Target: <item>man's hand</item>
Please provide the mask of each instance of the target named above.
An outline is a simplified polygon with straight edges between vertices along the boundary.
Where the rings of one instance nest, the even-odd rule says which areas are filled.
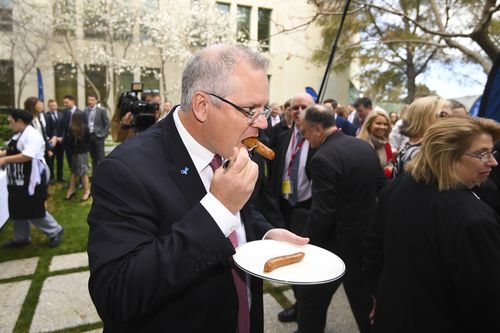
[[[234,214],[240,210],[249,199],[255,186],[258,176],[258,168],[257,164],[250,160],[247,150],[244,148],[234,148],[233,155],[230,159],[230,164],[226,169],[220,168],[215,171],[210,187],[210,192],[230,211]]]
[[[285,229],[280,228],[276,228],[268,231],[265,236],[265,239],[271,239],[280,241],[284,241],[295,244],[300,245],[304,245],[310,242],[308,237],[302,237],[295,234]]]

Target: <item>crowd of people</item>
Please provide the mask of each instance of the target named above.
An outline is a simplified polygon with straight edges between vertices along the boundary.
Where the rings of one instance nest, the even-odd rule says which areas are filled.
[[[65,113],[59,113],[54,100],[49,101],[45,117],[40,117],[44,105],[35,99],[9,116],[15,134],[0,164],[25,165],[23,187],[34,185],[29,173],[44,164],[44,155],[50,168],[35,184],[35,197],[25,191],[18,195],[39,205],[36,216],[15,216],[15,236],[9,247],[28,245],[30,236],[24,231],[27,219],[47,234],[50,241],[63,230],[39,204],[46,195],[45,181],[57,163],[56,181],[63,179],[59,166],[64,151],[71,167],[71,179],[66,198],[72,199],[80,179],[83,185],[82,201],[89,199],[87,151],[92,156],[92,189],[93,205],[88,217],[89,233],[90,294],[107,332],[206,331],[240,333],[263,332],[262,281],[239,270],[231,260],[237,246],[256,239],[271,239],[319,246],[340,255],[347,267],[341,279],[326,284],[292,286],[297,303],[277,314],[279,322],[297,322],[297,333],[324,333],[328,306],[341,282],[360,332],[494,332],[500,308],[499,262],[500,258],[500,175],[496,159],[500,140],[500,125],[492,120],[469,117],[463,104],[436,96],[419,96],[399,112],[388,113],[364,96],[343,107],[332,98],[319,105],[307,92],[298,92],[283,104],[269,102],[266,58],[244,46],[212,45],[193,55],[182,73],[181,103],[156,116],[156,124],[137,136],[130,128],[131,114],[113,117],[118,139],[125,141],[104,159],[103,142],[111,126],[105,111],[97,107],[95,96],[89,96],[87,109],[78,111],[71,96],[65,96]],[[272,161],[249,155],[241,140],[256,136],[276,153]],[[19,143],[38,131],[35,149]],[[61,131],[51,132],[50,128],[61,118]],[[17,152],[18,159],[6,160]],[[194,308],[198,319],[191,320]]]

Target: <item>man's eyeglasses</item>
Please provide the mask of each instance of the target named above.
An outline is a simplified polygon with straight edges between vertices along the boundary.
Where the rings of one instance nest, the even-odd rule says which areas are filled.
[[[470,153],[466,153],[462,154],[464,155],[476,158],[480,160],[481,162],[486,163],[490,161],[491,159],[492,158],[496,160],[498,155],[498,151],[495,151],[491,152],[487,151],[479,154]]]
[[[304,110],[308,107],[304,105],[294,105],[290,108],[295,111],[296,111],[300,110],[298,109]]]
[[[224,102],[230,105],[240,112],[247,116],[249,125],[256,123],[260,115],[267,119],[268,118],[270,114],[272,109],[268,105],[264,106],[262,111],[257,110],[257,108],[248,108],[246,109],[239,106],[234,103],[215,94],[214,94],[206,92],[205,93],[211,96],[215,97]]]

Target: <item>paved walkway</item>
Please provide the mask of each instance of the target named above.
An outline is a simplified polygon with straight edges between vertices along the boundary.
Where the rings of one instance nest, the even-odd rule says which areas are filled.
[[[33,313],[29,333],[62,331],[72,328],[71,332],[82,332],[93,333],[102,332],[102,325],[88,293],[87,284],[89,275],[88,268],[88,261],[86,253],[53,256],[48,268],[49,275],[43,280],[41,288],[31,287],[37,285],[31,280],[38,264],[38,257],[0,263],[0,333],[12,333],[21,312],[26,313]],[[341,287],[332,300],[329,310],[326,333],[356,333],[358,330],[342,288]],[[284,308],[267,292],[264,296],[265,328],[265,333],[290,333],[296,331],[296,323],[291,323],[284,324],[277,321],[276,314]],[[38,303],[34,312],[24,309],[23,306],[31,306],[24,303],[28,293],[38,295]],[[283,292],[290,302],[294,301],[292,291],[289,289]]]

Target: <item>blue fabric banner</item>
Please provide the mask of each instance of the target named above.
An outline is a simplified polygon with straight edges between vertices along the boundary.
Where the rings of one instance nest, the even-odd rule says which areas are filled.
[[[38,99],[41,99],[39,100],[44,101],[44,95],[43,82],[41,70],[37,67],[36,70],[37,70],[37,74],[38,92]]]

